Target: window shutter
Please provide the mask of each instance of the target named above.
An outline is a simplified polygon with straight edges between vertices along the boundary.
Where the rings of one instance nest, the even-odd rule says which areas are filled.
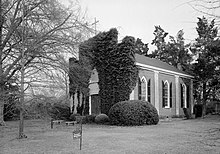
[[[138,82],[138,100],[141,100],[141,81],[139,77]]]
[[[170,108],[172,108],[172,83],[170,83]]]
[[[147,93],[148,98],[147,96],[148,102],[151,102],[151,79],[148,80],[147,89],[147,91],[148,95]]]
[[[165,94],[164,89],[164,82],[162,80],[162,107],[165,107],[165,102],[164,98]]]
[[[190,102],[190,89],[188,85],[187,88],[187,97],[186,95],[187,99],[187,108],[189,108]]]
[[[181,108],[183,108],[184,104],[183,92],[183,88],[182,84],[180,84],[181,96]]]

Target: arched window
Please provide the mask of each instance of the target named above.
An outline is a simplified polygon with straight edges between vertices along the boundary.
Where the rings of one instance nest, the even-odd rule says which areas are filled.
[[[147,98],[148,102],[151,102],[151,79],[149,79],[147,85]]]
[[[187,88],[185,84],[181,84],[181,108],[187,108]]]
[[[169,85],[168,81],[164,81],[166,82],[162,81],[162,107],[167,108],[171,107],[170,106],[170,100],[169,95],[170,97],[169,92]]]
[[[138,84],[138,100],[142,100],[146,101],[147,99],[146,95],[147,97],[147,81],[145,77],[144,76],[140,79],[139,77]]]
[[[141,82],[141,100],[147,101],[146,100],[146,86],[147,82],[145,77],[142,77]]]

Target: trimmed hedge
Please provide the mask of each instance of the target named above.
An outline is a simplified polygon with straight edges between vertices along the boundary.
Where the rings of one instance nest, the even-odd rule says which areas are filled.
[[[110,108],[108,116],[109,114],[110,123],[113,125],[123,125],[127,126],[138,125],[143,125],[145,124],[150,125],[154,125],[158,124],[159,120],[159,117],[156,108],[151,104],[145,101],[137,100],[131,100],[129,101],[124,101],[117,103],[113,106]]]
[[[105,114],[100,114],[96,116],[95,119],[95,123],[100,124],[104,124],[108,122],[109,122],[109,117]]]

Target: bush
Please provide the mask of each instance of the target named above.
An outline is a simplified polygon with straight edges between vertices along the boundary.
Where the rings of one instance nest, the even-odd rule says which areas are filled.
[[[128,125],[126,126],[133,125],[142,125],[146,124],[149,125],[154,124],[156,125],[159,121],[159,117],[156,108],[151,104],[145,101],[137,100],[132,100],[130,101],[124,101],[117,103],[111,107],[111,108],[109,111],[109,117],[111,124],[116,125]]]
[[[52,106],[51,104],[38,101],[32,101],[30,105],[26,105],[25,107],[26,109],[25,113],[25,117],[23,118],[28,119],[42,119],[50,117],[49,112],[50,111],[51,111]]]
[[[82,118],[82,124],[86,124],[87,122],[87,117],[85,116],[81,116]]]
[[[202,117],[203,107],[203,105],[201,104],[195,104],[194,106],[194,110],[195,118],[200,117]]]
[[[86,122],[89,123],[95,123],[95,119],[96,115],[86,115]]]
[[[4,121],[15,120],[13,119],[18,119],[19,115],[19,111],[20,112],[16,104],[18,103],[14,101],[9,101],[11,102],[6,102],[8,103],[4,104],[4,112],[3,110],[4,116]]]
[[[105,114],[100,114],[96,116],[95,119],[95,123],[100,124],[104,124],[108,122],[109,122],[109,117]]]
[[[65,120],[69,120],[70,114],[70,108],[65,104],[61,104],[55,103],[57,104],[54,104],[51,108],[49,112],[52,118],[54,119]]]
[[[211,112],[211,114],[215,112],[215,103],[213,102],[209,102],[211,103],[207,103],[206,110],[206,114],[210,114]]]
[[[189,111],[188,112],[187,108],[183,108],[183,111],[186,119],[190,119],[191,117]]]
[[[77,113],[74,113],[70,115],[69,120],[74,121],[76,121],[76,116],[81,116],[81,115]]]

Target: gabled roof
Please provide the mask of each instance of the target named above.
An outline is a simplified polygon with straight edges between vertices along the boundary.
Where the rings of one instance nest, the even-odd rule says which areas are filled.
[[[161,61],[157,59],[147,57],[142,55],[136,54],[135,53],[136,63],[137,65],[143,68],[147,68],[148,69],[157,71],[170,74],[179,75],[179,76],[192,78],[194,77],[189,74],[183,71],[176,68],[177,67],[172,66],[167,63]]]

